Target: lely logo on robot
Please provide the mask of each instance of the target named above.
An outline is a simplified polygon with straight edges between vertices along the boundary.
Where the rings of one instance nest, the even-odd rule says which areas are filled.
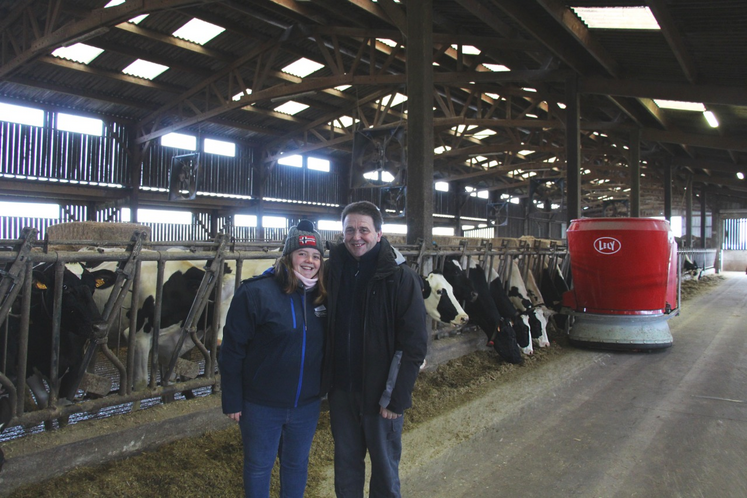
[[[595,250],[601,254],[609,255],[617,253],[621,248],[621,243],[616,239],[612,237],[600,237],[594,241],[594,246]]]

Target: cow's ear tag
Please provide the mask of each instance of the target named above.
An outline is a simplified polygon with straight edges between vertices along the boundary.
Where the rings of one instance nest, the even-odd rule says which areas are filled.
[[[96,279],[95,280],[95,288],[101,288],[106,284],[106,280],[102,278],[98,278]]]
[[[39,281],[35,281],[34,284],[37,290],[47,290],[47,286],[43,283]]]

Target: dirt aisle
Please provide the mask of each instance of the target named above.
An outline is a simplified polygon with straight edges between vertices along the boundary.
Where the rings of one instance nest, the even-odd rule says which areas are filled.
[[[747,339],[747,276],[733,273],[715,290],[685,303],[682,314],[670,321],[675,346],[660,353],[644,354],[576,351],[561,362],[539,369],[532,377],[502,387],[485,397],[414,431],[406,436],[403,469],[403,496],[424,497],[574,496],[579,497],[644,496],[747,496],[747,475],[743,472],[747,451],[747,358],[744,350]]]

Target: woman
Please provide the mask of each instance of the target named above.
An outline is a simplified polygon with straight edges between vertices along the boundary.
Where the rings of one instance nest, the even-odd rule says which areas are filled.
[[[284,497],[302,497],[306,485],[309,453],[320,411],[320,385],[326,316],[323,260],[324,242],[309,220],[302,220],[297,226],[290,229],[281,258],[263,274],[243,282],[233,299],[227,317],[219,361],[221,376],[223,412],[239,423],[244,447],[244,484],[246,497],[268,497],[271,472],[277,455],[280,460],[280,495]]]

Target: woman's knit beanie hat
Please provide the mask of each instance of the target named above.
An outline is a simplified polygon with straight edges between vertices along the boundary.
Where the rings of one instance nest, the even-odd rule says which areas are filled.
[[[296,227],[290,228],[284,247],[283,252],[284,256],[290,254],[294,251],[301,248],[310,248],[318,250],[324,258],[324,241],[319,232],[315,230],[312,222],[308,220],[301,220]]]

